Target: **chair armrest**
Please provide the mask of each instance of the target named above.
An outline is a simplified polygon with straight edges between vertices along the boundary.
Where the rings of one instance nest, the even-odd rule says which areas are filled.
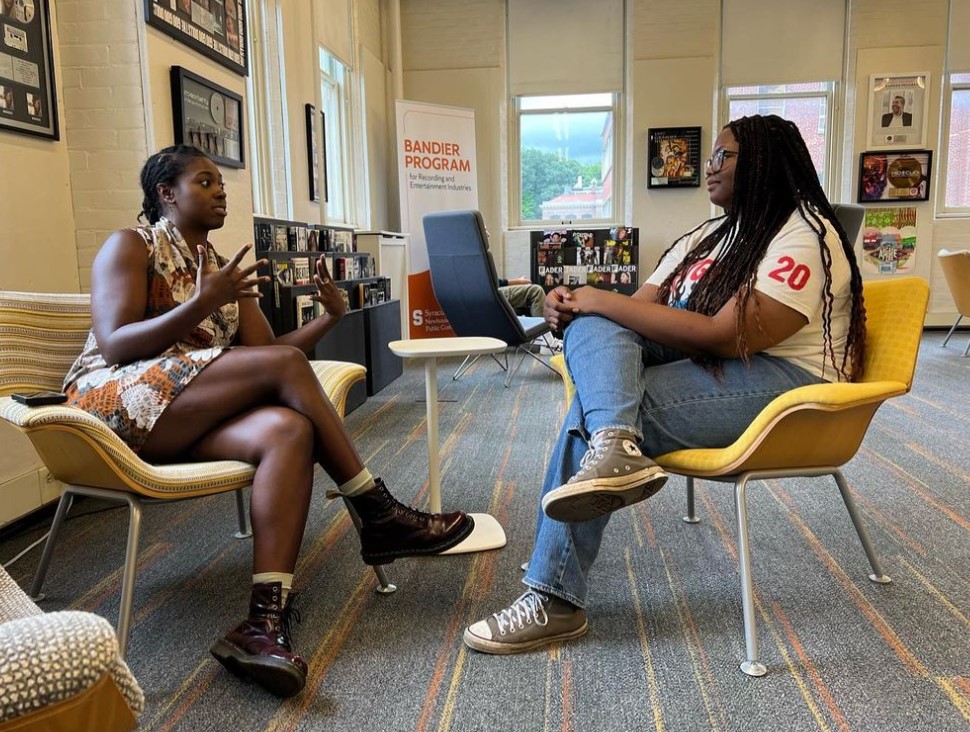
[[[341,361],[311,360],[310,363],[324,390],[342,420],[345,415],[346,399],[351,387],[366,376],[366,368],[359,364]]]
[[[115,632],[107,620],[91,613],[74,611],[63,611],[30,616],[0,624],[0,656],[4,659],[3,684],[0,688],[0,722],[31,713],[72,697],[92,687],[106,674],[110,674],[137,719],[144,709],[144,695],[133,675],[119,656]]]
[[[12,620],[42,614],[42,611],[7,573],[4,569],[0,566],[0,624]]]

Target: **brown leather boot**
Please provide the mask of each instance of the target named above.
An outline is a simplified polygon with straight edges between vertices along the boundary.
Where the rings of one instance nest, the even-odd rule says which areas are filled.
[[[380,478],[375,478],[376,487],[362,494],[348,498],[361,520],[361,552],[364,562],[369,565],[387,564],[400,557],[436,554],[451,548],[466,538],[474,527],[473,519],[460,511],[440,514],[430,514],[413,509],[397,501],[389,492]]]
[[[307,663],[291,649],[290,625],[293,620],[300,621],[299,614],[292,606],[296,593],[289,592],[285,606],[281,606],[282,587],[280,582],[255,584],[252,590],[249,617],[211,647],[211,654],[234,675],[252,680],[273,694],[282,697],[290,697],[301,691],[306,683]]]

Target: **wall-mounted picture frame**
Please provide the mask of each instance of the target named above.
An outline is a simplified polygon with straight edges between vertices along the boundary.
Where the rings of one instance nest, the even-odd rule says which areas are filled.
[[[930,76],[929,72],[888,73],[870,75],[868,127],[867,138],[869,148],[920,148],[926,145],[926,121]]]
[[[932,150],[895,150],[893,151],[868,151],[860,154],[859,175],[858,202],[914,201],[924,201],[929,199],[929,185],[932,161]]]
[[[171,37],[191,47],[205,56],[244,76],[248,75],[248,65],[246,37],[248,32],[244,0],[145,0],[146,22]]]
[[[307,103],[305,107],[305,118],[307,153],[309,197],[312,202],[320,202],[320,190],[319,173],[320,165],[316,118],[316,111],[314,105]]]
[[[0,129],[59,141],[59,132],[50,23],[50,0],[23,0],[18,2],[0,2],[0,23],[3,29],[3,43],[0,52]]]
[[[201,149],[220,165],[235,168],[245,168],[243,119],[244,109],[241,96],[179,66],[172,66],[171,71],[171,84],[175,143],[192,145]]]
[[[327,130],[326,115],[324,111],[321,111],[321,137],[322,143],[320,149],[320,153],[322,164],[322,172],[320,180],[321,188],[321,198],[324,203],[329,202],[328,175],[327,136]]]
[[[649,188],[699,187],[703,170],[701,163],[701,144],[702,128],[698,126],[688,127],[652,128],[647,131],[647,183]]]

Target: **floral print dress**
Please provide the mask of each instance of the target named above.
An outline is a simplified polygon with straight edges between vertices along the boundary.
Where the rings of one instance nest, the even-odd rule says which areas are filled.
[[[65,378],[63,389],[71,405],[81,408],[101,420],[136,452],[140,450],[157,420],[167,406],[193,378],[230,346],[238,327],[238,304],[230,303],[211,314],[190,333],[158,356],[121,365],[108,366],[100,352],[93,329],[89,334],[85,347]],[[163,217],[153,225],[134,229],[144,240],[149,253],[147,298],[145,320],[158,317],[190,299],[195,291],[198,266],[197,259],[176,227]],[[216,253],[211,244],[206,244],[210,267],[222,267],[228,261]]]

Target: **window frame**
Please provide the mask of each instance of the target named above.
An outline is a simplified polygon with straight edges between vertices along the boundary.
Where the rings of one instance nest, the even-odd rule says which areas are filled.
[[[732,101],[758,101],[767,100],[784,102],[789,99],[799,99],[820,98],[825,100],[824,129],[826,144],[823,191],[830,201],[838,201],[841,187],[838,182],[840,170],[840,146],[835,143],[839,133],[836,125],[838,96],[840,85],[836,80],[820,81],[810,82],[788,82],[784,83],[740,85],[722,88],[719,130],[730,121],[730,107]],[[826,85],[826,89],[815,91],[791,91],[754,93],[750,92],[734,92],[730,90],[752,86],[764,87],[781,86],[791,86],[796,84],[815,84]]]
[[[956,90],[970,93],[970,70],[966,71],[950,71],[944,75],[944,86],[941,139],[941,146],[942,150],[939,156],[936,181],[936,217],[943,219],[963,219],[970,218],[970,205],[964,206],[947,206],[946,201],[948,172],[951,161],[949,144],[953,97]],[[966,81],[952,81],[955,76],[968,76]],[[965,163],[970,165],[970,159]]]
[[[326,114],[324,150],[327,162],[326,174],[334,170],[334,164],[338,163],[340,186],[335,186],[333,180],[327,180],[328,200],[326,204],[327,222],[340,225],[361,228],[369,218],[367,195],[367,166],[352,165],[350,161],[367,159],[363,137],[363,95],[360,87],[361,81],[355,70],[321,44],[318,50],[318,75],[320,99],[319,109]],[[335,156],[327,141],[332,136],[336,136],[340,150],[339,159]],[[330,70],[333,64],[341,66],[342,71],[339,75]],[[333,119],[334,108],[337,113],[337,120]],[[336,99],[335,104],[330,103],[330,97]],[[338,202],[341,210],[335,212]]]
[[[621,114],[622,94],[618,92],[600,92],[589,94],[578,93],[570,94],[532,94],[510,97],[509,105],[511,110],[508,138],[509,212],[509,230],[525,230],[558,226],[580,224],[591,228],[621,222],[625,190],[625,181],[620,153],[622,149],[622,140],[618,139],[622,131]],[[571,221],[522,218],[521,143],[521,119],[523,115],[533,115],[548,114],[557,110],[567,112],[608,112],[612,114],[612,128],[609,155],[612,171],[612,210],[610,216],[605,218],[576,219]],[[529,109],[522,109],[522,99],[538,100],[544,97],[559,98],[596,96],[607,93],[611,98],[611,105],[565,106]],[[607,168],[601,168],[601,175],[606,172]]]

